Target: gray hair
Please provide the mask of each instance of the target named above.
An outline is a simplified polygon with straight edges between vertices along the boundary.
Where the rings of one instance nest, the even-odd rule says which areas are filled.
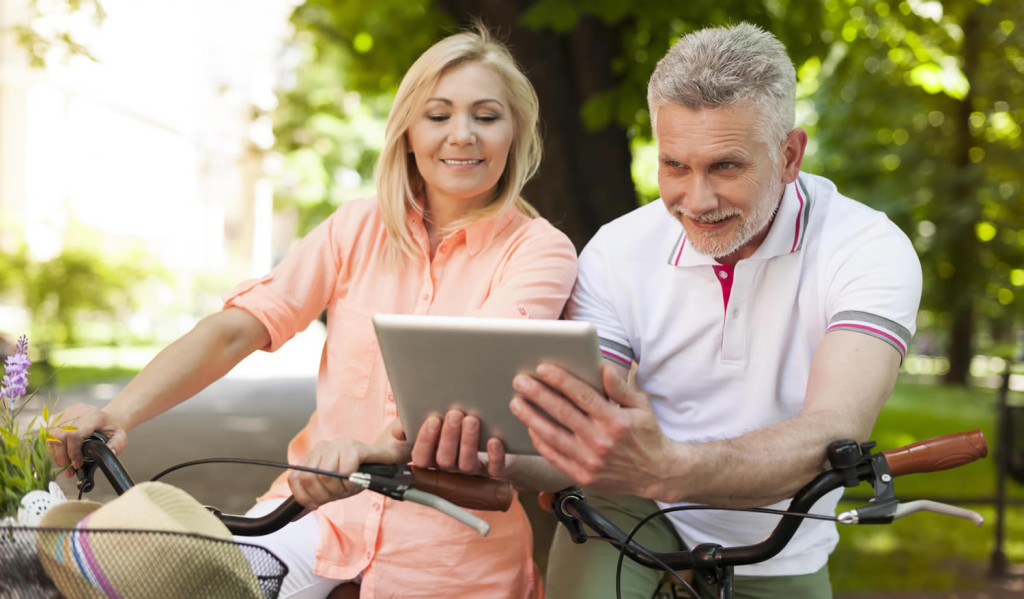
[[[650,79],[648,89],[648,104],[653,128],[655,128],[658,107],[670,104],[682,106],[695,111],[749,104],[760,112],[759,125],[755,134],[760,140],[770,144],[781,143],[793,129],[795,120],[795,68],[782,43],[772,34],[752,24],[742,23],[732,27],[708,28],[683,36],[658,63]]]

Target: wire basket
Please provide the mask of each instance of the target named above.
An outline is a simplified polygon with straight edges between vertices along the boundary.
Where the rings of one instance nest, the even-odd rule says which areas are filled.
[[[124,599],[162,597],[215,598],[276,598],[288,569],[280,559],[263,547],[198,535],[161,531],[48,528],[9,526],[0,528],[0,598],[48,599],[65,597],[69,599],[119,597]]]

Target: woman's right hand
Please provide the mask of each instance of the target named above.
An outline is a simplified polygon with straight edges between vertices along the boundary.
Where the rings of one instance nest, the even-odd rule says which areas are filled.
[[[382,443],[370,444],[348,439],[337,439],[328,441],[319,441],[302,459],[299,465],[337,473],[350,474],[358,469],[361,464],[368,462],[387,464],[408,461],[408,451],[405,447],[405,443],[394,439],[386,440]],[[310,509],[315,509],[327,503],[354,495],[361,492],[363,488],[340,478],[298,470],[294,470],[289,474],[288,481],[293,496],[297,502]]]
[[[107,440],[107,445],[117,456],[127,446],[127,432],[125,426],[116,418],[103,410],[89,404],[79,403],[60,413],[56,419],[57,427],[51,429],[51,433],[59,441],[51,441],[49,445],[50,453],[55,463],[60,467],[72,465],[65,476],[70,476],[83,465],[82,442],[94,432],[102,434]]]

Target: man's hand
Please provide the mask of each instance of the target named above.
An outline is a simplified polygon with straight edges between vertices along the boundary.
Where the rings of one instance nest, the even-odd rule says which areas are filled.
[[[631,385],[611,367],[606,364],[602,369],[602,382],[607,396],[560,368],[550,364],[541,364],[537,370],[537,378],[519,374],[514,381],[514,388],[522,396],[513,398],[510,406],[515,415],[527,425],[535,448],[553,465],[580,485],[615,493],[626,492],[671,502],[677,498],[670,494],[668,480],[673,474],[680,446],[667,438],[659,427],[646,394]],[[557,424],[537,411],[538,406],[559,423]]]
[[[319,442],[304,456],[299,465],[344,474],[352,474],[362,463],[404,463],[408,461],[408,447],[398,421],[385,428],[372,445],[348,439],[341,439]],[[327,503],[354,495],[364,489],[340,478],[296,470],[289,474],[288,481],[294,498],[305,507],[315,509]]]
[[[504,479],[505,469],[505,447],[498,438],[490,438],[487,443],[487,462],[482,461],[478,451],[480,436],[480,420],[474,415],[465,415],[461,410],[453,409],[446,412],[443,423],[440,417],[433,415],[429,416],[421,427],[412,450],[412,460],[414,465],[424,468],[436,468],[442,470]]]
[[[72,406],[58,415],[55,421],[60,425],[50,431],[59,441],[49,443],[49,451],[56,465],[62,468],[71,465],[64,475],[70,477],[84,463],[81,449],[83,441],[94,432],[102,434],[107,440],[108,447],[116,454],[120,454],[127,444],[127,434],[125,426],[114,416],[92,405],[81,403]]]

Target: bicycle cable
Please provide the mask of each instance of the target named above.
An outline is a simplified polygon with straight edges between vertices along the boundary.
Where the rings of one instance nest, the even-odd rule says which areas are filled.
[[[166,469],[151,477],[150,481],[156,481],[177,470],[206,463],[227,463],[246,464],[271,467],[281,469],[291,469],[325,475],[345,480],[350,479],[349,475],[325,470],[268,460],[241,458],[207,458],[180,463]],[[80,486],[78,492],[78,500],[83,500],[85,489]]]
[[[600,537],[595,537],[619,546],[619,556],[616,568],[616,598],[621,599],[621,574],[627,547],[639,530],[654,518],[674,512],[696,510],[707,510],[732,511],[771,514],[837,522],[837,517],[820,514],[799,513],[770,508],[739,508],[719,507],[704,505],[686,505],[684,506],[676,506],[660,509],[647,515],[638,522],[627,536],[623,543]],[[646,556],[657,563],[678,582],[682,584],[693,597],[701,597],[697,590],[648,550]]]
[[[241,458],[207,458],[182,463],[172,466],[160,472],[151,478],[150,481],[155,481],[177,470],[187,467],[209,463],[230,463],[255,465],[286,469],[296,470],[329,476],[345,480],[349,479],[351,475],[308,467],[269,460]]]

